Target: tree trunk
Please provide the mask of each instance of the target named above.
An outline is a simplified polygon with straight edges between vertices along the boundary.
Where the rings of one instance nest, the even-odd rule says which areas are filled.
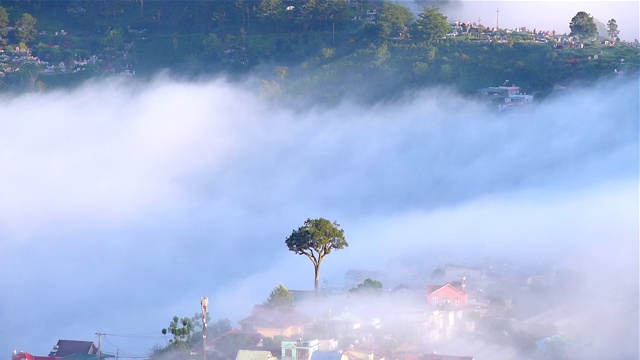
[[[314,266],[315,274],[314,288],[316,297],[319,295],[319,279],[320,269],[320,265],[318,262],[318,264]]]

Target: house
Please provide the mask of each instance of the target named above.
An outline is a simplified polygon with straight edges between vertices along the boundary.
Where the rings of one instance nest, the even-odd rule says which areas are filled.
[[[98,355],[98,349],[94,343],[90,341],[62,340],[59,340],[50,353],[46,356],[35,356],[29,353],[20,351],[13,351],[12,360],[59,360],[66,359],[70,360],[77,359],[84,360],[93,359],[97,359]],[[113,355],[107,355],[103,353],[99,356],[103,359],[106,357],[113,357]]]
[[[271,351],[245,350],[239,350],[236,356],[236,360],[277,360],[277,358],[273,357]]]
[[[314,352],[319,351],[320,344],[319,340],[313,340],[282,341],[281,351],[281,360],[311,360],[312,356]]]
[[[265,306],[266,305],[255,305],[250,316],[238,321],[241,326],[242,331],[246,333],[258,333],[266,337],[282,336],[289,337],[294,337],[301,334],[303,327],[311,322],[311,318],[293,309],[289,309]]]
[[[12,360],[57,360],[59,359],[53,357],[39,356],[35,356],[29,353],[23,352],[22,351],[18,352],[19,351],[14,350],[12,354]]]
[[[97,354],[98,350],[94,343],[91,341],[62,340],[61,340],[60,339],[53,348],[53,350],[49,353],[48,357],[68,357],[71,355],[80,355]]]
[[[428,285],[426,291],[428,304],[435,306],[448,306],[463,307],[467,306],[467,295],[464,282],[449,282],[443,285]]]

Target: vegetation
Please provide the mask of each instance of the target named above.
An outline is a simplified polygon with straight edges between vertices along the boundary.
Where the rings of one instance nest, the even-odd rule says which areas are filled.
[[[453,24],[435,7],[426,6],[415,18],[402,4],[378,0],[366,1],[326,0],[278,0],[168,1],[3,1],[0,5],[0,46],[6,58],[0,58],[0,91],[48,90],[64,86],[72,86],[92,77],[113,74],[132,74],[143,79],[163,69],[184,77],[224,74],[231,79],[240,79],[252,69],[266,70],[260,89],[263,95],[285,102],[307,99],[310,91],[322,88],[321,96],[314,96],[314,101],[338,102],[346,95],[368,103],[429,86],[444,85],[470,95],[480,88],[500,84],[507,78],[538,98],[548,95],[556,84],[592,83],[621,69],[620,59],[624,59],[624,72],[631,75],[637,73],[640,61],[637,47],[621,43],[611,47],[588,41],[584,46],[538,31],[496,31],[472,24]],[[580,11],[570,22],[572,34],[582,39],[595,37],[594,18]],[[608,23],[608,36],[615,39],[619,34],[618,24],[612,18]]]
[[[290,309],[294,307],[294,299],[292,294],[284,285],[280,284],[273,289],[268,298],[265,302],[264,305],[271,307],[285,309]]]
[[[577,36],[582,40],[590,40],[594,38],[598,35],[596,25],[593,17],[584,11],[580,11],[572,18],[569,26],[571,30],[571,35]]]
[[[350,293],[355,294],[373,294],[382,292],[383,285],[380,281],[368,278],[363,281],[363,283],[359,284],[355,287],[349,290]]]
[[[202,313],[196,313],[192,318],[174,316],[168,326],[161,331],[163,335],[171,335],[173,339],[168,339],[166,346],[155,348],[149,359],[177,360],[189,358],[194,349],[200,349],[202,346]],[[207,334],[209,338],[215,338],[231,330],[231,322],[227,319],[220,319],[213,323],[207,319]]]
[[[334,221],[333,223],[323,218],[317,219],[307,219],[303,225],[293,232],[285,241],[289,250],[297,254],[307,256],[313,264],[314,268],[314,288],[317,294],[319,288],[320,266],[324,258],[334,250],[338,250],[348,246],[344,236],[344,232],[340,227],[338,223]]]

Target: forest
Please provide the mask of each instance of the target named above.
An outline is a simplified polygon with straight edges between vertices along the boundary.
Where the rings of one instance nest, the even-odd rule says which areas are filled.
[[[163,71],[189,79],[221,75],[231,79],[243,80],[249,75],[260,77],[258,85],[263,95],[286,101],[297,99],[309,89],[323,89],[320,101],[335,102],[347,95],[361,101],[377,101],[429,86],[446,86],[468,95],[474,94],[479,88],[498,85],[509,79],[524,91],[542,99],[551,94],[555,86],[570,87],[587,85],[602,78],[622,74],[637,74],[640,63],[637,44],[615,42],[615,32],[590,38],[532,30],[495,29],[472,23],[451,23],[434,3],[423,2],[423,11],[414,15],[403,3],[367,0],[265,0],[169,1],[137,0],[57,1],[0,1],[0,72],[0,92],[38,91],[75,85],[91,77],[122,74],[144,79]]]

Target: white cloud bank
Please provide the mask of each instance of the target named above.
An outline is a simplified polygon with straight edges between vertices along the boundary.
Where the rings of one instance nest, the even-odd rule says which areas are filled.
[[[96,332],[157,334],[173,315],[188,316],[197,311],[200,295],[213,298],[213,317],[237,318],[249,313],[251,304],[263,301],[271,288],[281,282],[292,288],[311,288],[313,271],[307,259],[288,253],[283,240],[308,217],[325,217],[342,223],[350,248],[332,254],[324,263],[323,278],[338,287],[347,268],[383,268],[402,258],[425,259],[425,271],[451,258],[462,262],[493,255],[527,263],[550,261],[579,262],[596,253],[617,277],[623,270],[638,273],[638,83],[608,83],[542,104],[528,117],[502,117],[456,95],[433,89],[397,103],[367,107],[345,103],[338,108],[297,111],[275,107],[244,87],[217,80],[188,83],[160,78],[146,85],[114,82],[91,83],[73,91],[0,99],[0,191],[0,318],[5,320],[0,354],[15,348],[42,355],[60,338],[91,340]],[[127,352],[145,352],[162,337],[127,342]],[[608,252],[616,250],[628,257],[608,258]]]

